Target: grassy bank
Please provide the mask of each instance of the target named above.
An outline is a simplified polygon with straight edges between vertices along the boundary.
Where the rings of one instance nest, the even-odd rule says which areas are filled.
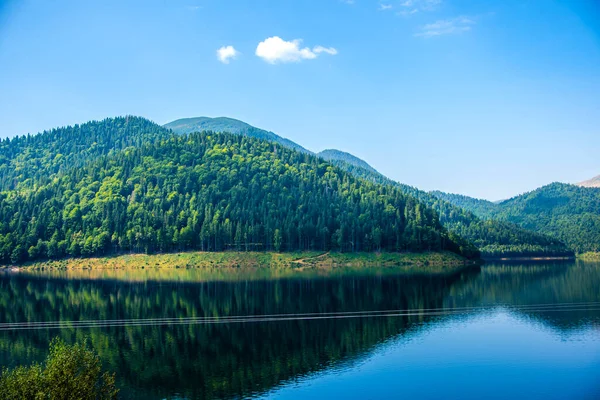
[[[285,253],[259,252],[235,252],[190,252],[152,255],[140,254],[123,255],[111,257],[91,258],[77,258],[39,262],[27,264],[18,268],[35,269],[132,269],[155,268],[163,269],[176,268],[210,269],[223,268],[259,268],[282,269],[298,269],[344,267],[375,267],[390,266],[433,267],[440,268],[462,266],[466,264],[466,260],[456,254],[447,252],[435,253],[431,252],[423,253],[357,253],[307,252]]]
[[[600,252],[587,252],[577,256],[577,258],[582,260],[585,261],[599,261],[600,263]]]

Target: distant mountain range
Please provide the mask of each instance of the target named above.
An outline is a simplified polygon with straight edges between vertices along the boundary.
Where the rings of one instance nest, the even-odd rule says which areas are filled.
[[[465,196],[438,192],[433,192],[437,197],[470,211],[482,218],[499,220],[514,223],[526,229],[554,237],[567,244],[570,248],[578,253],[600,251],[600,188],[586,187],[556,182],[498,203],[494,203],[484,200],[476,199]]]
[[[599,188],[600,186],[600,175],[585,181],[581,182],[577,184],[578,186],[587,187]]]
[[[580,252],[587,251],[600,251],[600,238],[596,239],[594,234],[585,230],[584,238],[572,231],[577,228],[563,219],[560,223],[564,228],[564,232],[533,223],[534,217],[529,218],[527,223],[524,219],[506,216],[497,210],[508,208],[507,201],[494,202],[435,191],[428,193],[413,187],[396,182],[384,176],[365,161],[349,153],[334,149],[328,149],[315,154],[358,177],[382,184],[390,185],[399,188],[405,193],[415,197],[438,212],[442,224],[452,233],[473,243],[488,257],[519,255],[563,255],[567,250],[563,243],[569,243],[572,250]],[[177,132],[184,133],[199,129],[208,129],[216,131],[230,131],[274,141],[290,148],[310,152],[298,144],[267,131],[257,128],[235,119],[198,117],[175,121],[164,126]],[[572,219],[581,222],[580,217],[595,227],[596,222],[593,212],[591,216],[573,216]],[[600,208],[595,212],[600,215]],[[577,196],[572,200],[577,201]]]
[[[230,249],[282,250],[403,251],[448,250],[467,257],[558,256],[600,250],[600,189],[556,183],[499,203],[439,192],[426,192],[387,178],[362,159],[343,151],[330,149],[315,153],[274,133],[231,118],[186,118],[160,126],[144,118],[127,116],[49,130],[39,134],[0,141],[0,262],[14,262],[69,256],[90,256],[127,251],[159,252],[192,249],[215,251]]]

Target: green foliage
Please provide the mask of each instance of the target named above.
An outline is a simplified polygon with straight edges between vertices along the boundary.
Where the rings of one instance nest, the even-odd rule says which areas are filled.
[[[143,118],[128,116],[95,121],[73,126],[53,129],[37,135],[30,135],[0,140],[0,191],[9,190],[17,188],[33,188],[50,181],[60,172],[70,169],[81,167],[101,156],[117,153],[126,148],[139,147],[143,144],[152,143],[169,135],[169,131]]]
[[[600,188],[589,188],[560,183],[554,183],[533,191],[496,204],[444,193],[436,193],[442,198],[470,210],[484,218],[493,218],[516,224],[526,229],[555,238],[567,244],[569,248],[578,253],[600,251]]]
[[[397,187],[405,193],[416,198],[423,203],[437,212],[441,223],[449,232],[453,241],[460,244],[464,251],[472,254],[479,250],[484,258],[492,258],[500,256],[563,256],[572,254],[561,241],[546,235],[530,231],[510,222],[481,218],[469,209],[476,200],[467,203],[468,196],[455,196],[452,200],[444,198],[439,198],[439,192],[428,193],[407,185],[401,184],[389,179],[372,169],[365,169],[360,163],[354,162],[346,157],[339,159],[335,158],[336,153],[329,153],[330,162],[358,177],[377,183]],[[481,201],[478,205],[482,207],[487,203],[494,207],[494,203]]]
[[[5,164],[10,165],[23,158],[22,153],[37,154],[27,159],[32,172],[27,184],[20,184],[13,190],[0,193],[0,262],[17,263],[37,259],[102,255],[123,252],[166,252],[196,249],[206,251],[241,250],[274,250],[276,245],[283,251],[313,250],[362,251],[433,251],[448,250],[472,256],[458,238],[451,239],[440,223],[435,212],[395,187],[381,185],[358,179],[314,156],[297,152],[272,143],[245,136],[209,132],[175,135],[150,123],[150,133],[146,133],[146,126],[136,119],[117,118],[74,128],[65,128],[31,138],[14,139],[6,148],[19,149]],[[93,142],[104,144],[101,131],[106,131],[106,141],[117,142],[116,137],[126,132],[137,145],[122,147],[121,151],[102,151],[84,156],[72,148],[75,138],[99,135]],[[51,140],[56,151],[72,149],[66,155],[78,168],[68,169],[61,161],[53,165],[51,154],[41,150]],[[32,168],[31,163],[43,165],[38,169]]]
[[[8,400],[29,400],[53,399],[70,400],[88,400],[116,399],[118,392],[115,386],[115,376],[103,371],[99,357],[87,347],[87,342],[72,345],[68,345],[60,339],[56,339],[51,342],[49,354],[43,365],[35,364],[28,367],[23,366],[12,369],[4,369],[0,376],[0,398]]]

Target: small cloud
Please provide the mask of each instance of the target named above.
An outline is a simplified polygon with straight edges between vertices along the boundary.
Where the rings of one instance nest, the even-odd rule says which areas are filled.
[[[414,34],[414,36],[421,37],[431,37],[466,32],[471,30],[471,26],[475,24],[475,20],[464,16],[443,20],[439,20],[433,23],[425,25],[421,28],[420,32]]]
[[[415,8],[414,9],[406,10],[402,10],[397,12],[396,14],[400,16],[404,16],[404,17],[415,14],[415,13],[419,12],[419,10]]]
[[[235,59],[239,54],[239,53],[233,46],[229,45],[230,46],[224,46],[220,48],[216,51],[218,60],[223,63],[225,64],[229,64],[230,60]]]
[[[316,46],[313,48],[313,52],[317,54],[324,52],[331,55],[335,55],[338,54],[338,50],[332,47],[326,48],[322,46]]]
[[[299,62],[305,59],[316,59],[320,53],[325,53],[332,55],[337,54],[337,50],[332,47],[315,46],[312,50],[307,47],[301,48],[302,39],[297,39],[290,41],[286,41],[277,36],[266,39],[258,44],[255,54],[265,61],[272,64],[280,63]]]
[[[400,7],[405,9],[400,11],[396,14],[403,16],[406,16],[414,14],[420,11],[427,12],[436,10],[443,0],[405,0],[400,3]]]
[[[379,6],[378,10],[380,11],[384,11],[392,9],[394,7],[390,4],[386,4],[380,3]]]
[[[187,9],[191,11],[196,11],[202,8],[201,6],[194,5],[192,6],[188,6]]]

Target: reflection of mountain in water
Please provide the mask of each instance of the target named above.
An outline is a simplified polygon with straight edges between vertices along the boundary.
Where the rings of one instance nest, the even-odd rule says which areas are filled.
[[[0,278],[0,320],[4,322],[175,317],[224,316],[440,308],[600,301],[600,264],[571,264],[516,266],[493,265],[450,275],[357,275],[287,279],[197,283],[125,282],[117,280],[75,280],[22,276]],[[50,337],[59,335],[69,341],[88,335],[108,368],[116,372],[125,393],[135,397],[162,398],[176,393],[190,398],[237,397],[264,392],[285,382],[325,368],[355,362],[385,340],[414,335],[440,321],[454,316],[422,316],[410,316],[212,325],[157,326],[96,329],[74,329],[3,332],[0,338],[0,365],[17,364],[43,358]],[[529,312],[525,314],[564,332],[585,322],[586,313],[541,313]]]
[[[157,398],[178,392],[191,397],[234,397],[267,390],[282,382],[364,354],[379,343],[395,335],[404,334],[421,322],[432,319],[424,316],[407,316],[311,321],[294,321],[200,326],[136,327],[85,330],[35,331],[3,332],[0,343],[0,361],[3,365],[20,363],[42,358],[48,341],[57,334],[69,341],[88,335],[108,368],[116,372],[127,392]],[[460,274],[449,276],[400,275],[396,276],[358,276],[309,279],[288,279],[264,281],[214,282],[192,284],[128,283],[113,281],[80,281],[18,277],[0,280],[0,303],[3,311],[2,322],[166,317],[181,317],[334,312],[397,309],[439,308],[452,286],[466,279]]]
[[[574,263],[531,264],[527,265],[503,264],[487,265],[481,268],[481,274],[467,284],[454,288],[444,302],[446,308],[453,307],[478,306],[550,304],[554,305],[580,303],[600,302],[600,263],[590,263],[578,262]],[[523,315],[534,318],[553,328],[564,330],[576,329],[587,322],[590,317],[600,316],[599,305],[589,305],[589,309],[581,308],[577,310],[541,312],[537,311],[517,311]]]

